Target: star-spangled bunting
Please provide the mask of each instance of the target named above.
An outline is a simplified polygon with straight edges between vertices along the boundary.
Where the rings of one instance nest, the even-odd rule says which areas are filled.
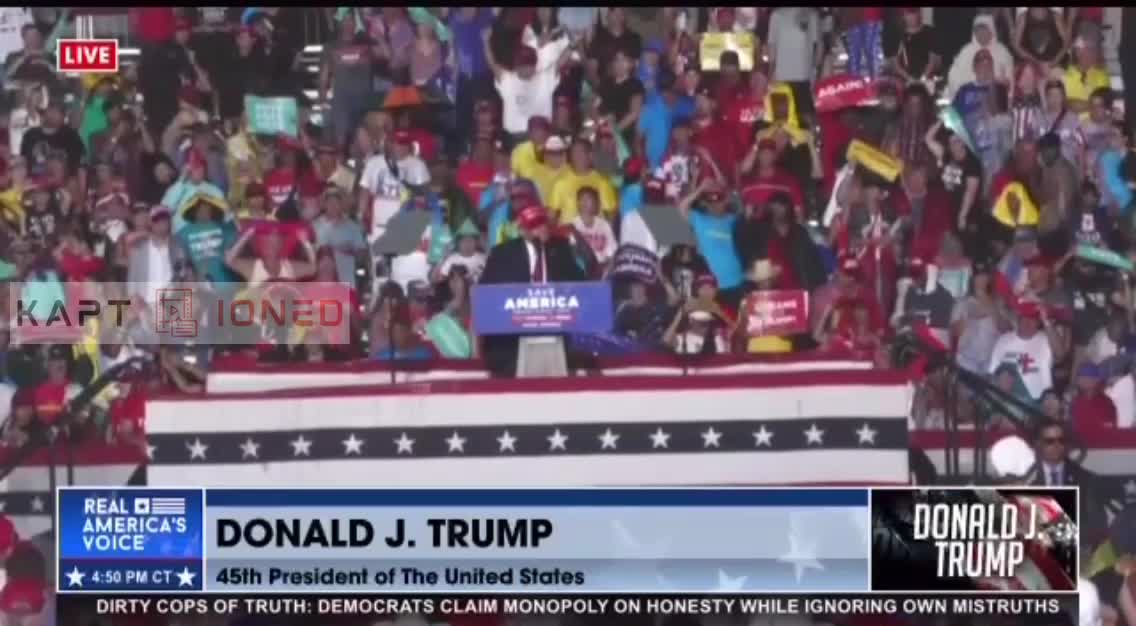
[[[908,437],[906,424],[896,419],[821,418],[758,421],[695,421],[691,422],[566,424],[542,426],[521,424],[410,427],[243,432],[203,432],[152,435],[149,442],[154,464],[262,463],[353,458],[380,459],[404,459],[461,456],[465,457],[671,453],[756,451],[760,452],[817,451],[856,449],[907,449]]]

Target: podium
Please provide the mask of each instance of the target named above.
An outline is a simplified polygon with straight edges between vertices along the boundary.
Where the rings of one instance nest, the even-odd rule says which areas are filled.
[[[557,336],[523,336],[519,342],[517,366],[517,378],[566,377],[568,373],[566,352],[563,337]]]
[[[472,287],[471,298],[474,332],[480,336],[497,335],[518,337],[516,376],[522,378],[563,377],[568,375],[565,336],[572,334],[607,333],[613,327],[614,315],[610,282],[602,281],[532,284],[479,284]]]

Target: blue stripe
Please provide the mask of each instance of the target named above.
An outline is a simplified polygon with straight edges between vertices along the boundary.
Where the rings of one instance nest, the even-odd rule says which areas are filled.
[[[508,490],[504,489],[370,490],[273,490],[209,489],[205,499],[209,506],[243,507],[386,506],[692,506],[717,506],[844,507],[867,506],[869,492],[865,489],[641,489],[575,489],[553,490],[526,489]]]

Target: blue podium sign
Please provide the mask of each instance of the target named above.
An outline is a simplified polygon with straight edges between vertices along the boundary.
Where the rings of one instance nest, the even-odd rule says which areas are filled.
[[[474,331],[480,335],[526,335],[607,333],[613,328],[613,303],[610,283],[599,281],[566,283],[476,285],[472,292],[472,312]]]
[[[58,588],[62,592],[153,591],[203,591],[204,523],[204,491],[187,489],[63,488],[59,490],[58,551]]]

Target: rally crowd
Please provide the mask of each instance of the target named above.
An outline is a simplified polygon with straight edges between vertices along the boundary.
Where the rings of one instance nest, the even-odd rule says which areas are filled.
[[[1102,8],[723,8],[591,7],[329,8],[319,13],[326,38],[317,72],[304,66],[305,30],[300,7],[172,9],[130,9],[141,55],[117,74],[70,76],[57,73],[52,42],[59,30],[24,13],[19,39],[4,59],[0,136],[0,278],[11,293],[52,300],[76,282],[108,298],[113,284],[204,283],[219,291],[253,288],[279,280],[339,282],[353,290],[350,342],[315,333],[266,340],[247,349],[151,345],[144,332],[97,332],[52,344],[22,345],[7,305],[0,310],[0,413],[6,443],[21,444],[34,423],[50,423],[84,383],[136,355],[153,354],[156,376],[114,389],[72,426],[90,438],[141,442],[142,397],[155,389],[199,392],[212,362],[421,361],[489,357],[471,327],[471,285],[507,281],[493,248],[515,239],[553,241],[523,275],[533,281],[608,280],[616,295],[615,325],[608,334],[571,338],[570,350],[590,357],[667,351],[687,357],[832,351],[892,365],[891,338],[908,329],[1053,419],[1039,439],[1136,427],[1136,296],[1132,288],[1136,170],[1128,92],[1115,93],[1103,58]],[[372,248],[398,214],[424,212],[429,222],[416,250],[386,256]],[[934,427],[949,408],[967,419],[977,412],[965,394],[948,394],[930,382],[917,403],[916,423]],[[803,294],[809,305],[777,333],[759,323],[762,302]],[[1123,51],[1136,44],[1136,13],[1123,10],[1121,72],[1129,72]],[[287,102],[270,134],[256,107]],[[1136,607],[1117,609],[1136,624]]]

